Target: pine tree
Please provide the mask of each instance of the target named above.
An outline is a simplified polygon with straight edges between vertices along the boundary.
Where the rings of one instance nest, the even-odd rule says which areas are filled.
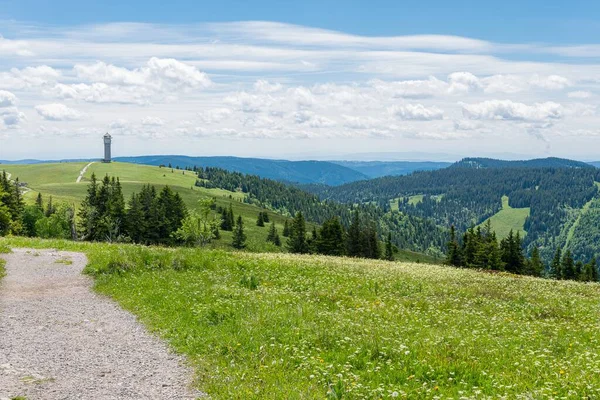
[[[564,255],[561,262],[561,269],[562,273],[561,275],[561,279],[571,280],[576,278],[576,274],[574,261],[570,250],[567,250]]]
[[[332,218],[324,222],[319,232],[316,244],[316,252],[320,254],[340,256],[345,254],[346,248],[344,238],[344,230],[342,225],[337,217],[332,217]]]
[[[281,241],[274,223],[272,223],[270,227],[269,232],[266,239],[267,241],[279,246],[281,245]]]
[[[233,237],[232,246],[236,249],[241,249],[245,248],[246,244],[246,236],[244,232],[243,221],[241,215],[239,215],[233,233]]]
[[[257,220],[256,225],[260,227],[264,227],[265,226],[264,222],[263,215],[262,211],[258,213],[258,217]]]
[[[537,247],[534,247],[531,254],[531,258],[529,262],[529,274],[535,276],[542,276],[542,275],[544,271],[544,265],[540,257],[539,250]]]
[[[290,235],[290,230],[288,222],[288,220],[285,220],[284,225],[283,231],[282,234],[285,237],[289,237]]]
[[[361,230],[360,217],[358,209],[354,211],[351,224],[348,231],[347,254],[352,257],[359,257],[363,255],[362,243],[361,238]]]
[[[44,207],[43,203],[42,194],[40,193],[38,193],[35,204],[42,213],[44,212]]]
[[[263,219],[264,223],[269,223],[270,221],[270,219],[267,211],[264,211],[263,214]]]
[[[549,274],[550,277],[557,279],[562,279],[563,274],[562,271],[561,263],[562,257],[562,252],[560,247],[558,247],[555,252],[553,259],[550,265]]]
[[[385,245],[385,259],[389,261],[393,261],[394,259],[392,240],[392,238],[391,233],[388,233],[388,234]]]
[[[44,215],[47,217],[49,217],[56,212],[56,208],[53,205],[53,201],[52,196],[49,196],[49,199],[48,204],[45,210]]]
[[[292,223],[290,230],[290,234],[287,245],[288,249],[291,253],[298,253],[303,254],[309,252],[309,247],[306,238],[306,225],[305,220],[302,213],[298,212],[295,217]]]
[[[450,229],[450,240],[447,245],[448,250],[447,252],[446,263],[449,265],[458,267],[462,265],[462,260],[459,243],[456,237],[456,230],[453,224]]]

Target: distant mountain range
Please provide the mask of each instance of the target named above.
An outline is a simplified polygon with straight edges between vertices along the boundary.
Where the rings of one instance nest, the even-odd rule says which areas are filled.
[[[332,161],[332,162],[362,173],[370,178],[376,178],[384,176],[391,176],[406,175],[416,171],[420,171],[435,170],[445,168],[451,165],[453,163],[445,162],[436,162],[404,161]]]
[[[458,162],[453,164],[452,167],[483,168],[590,168],[600,166],[600,162],[590,163],[566,159],[550,157],[541,159],[523,160],[510,161],[485,158],[465,158]]]
[[[416,171],[432,171],[449,167],[488,168],[548,167],[563,168],[588,168],[592,166],[600,167],[600,161],[587,163],[571,160],[556,158],[551,158],[517,161],[508,161],[485,158],[467,158],[455,163],[444,162],[412,161],[296,161],[220,156],[208,157],[195,157],[179,155],[153,155],[149,156],[115,157],[116,161],[150,165],[170,165],[182,168],[197,166],[202,167],[216,167],[231,171],[254,175],[280,181],[305,185],[320,185],[337,186],[352,182],[388,176],[396,176],[407,175]],[[93,161],[89,159],[53,160],[55,161],[28,159],[15,161],[0,161],[0,164],[35,164],[53,162]]]
[[[253,158],[225,157],[197,157],[164,155],[166,156],[116,157],[115,161],[152,165],[170,165],[182,168],[195,166],[200,167],[216,167],[231,171],[254,175],[275,180],[296,183],[323,184],[333,186],[370,178],[369,176],[355,170],[328,161],[298,161],[276,160]]]

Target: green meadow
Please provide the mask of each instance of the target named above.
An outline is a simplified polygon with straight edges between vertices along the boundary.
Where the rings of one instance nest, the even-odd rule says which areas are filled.
[[[431,265],[328,257],[226,252],[221,250],[171,249],[126,245],[6,238],[0,240],[0,246],[70,249],[87,253],[89,263],[85,271],[95,279],[95,290],[113,298],[123,307],[135,314],[150,330],[166,340],[175,351],[187,355],[196,372],[196,386],[215,399],[365,399],[396,398],[418,399],[541,398],[598,398],[600,394],[600,342],[597,312],[600,302],[600,285],[565,281],[557,281]]]
[[[522,238],[527,233],[524,229],[525,220],[530,215],[530,208],[512,208],[509,204],[509,198],[506,196],[502,196],[502,209],[497,213],[491,217],[489,219],[491,223],[492,230],[496,232],[498,239],[502,239],[508,236],[511,229],[514,233],[519,232]],[[479,226],[483,226],[484,223]]]

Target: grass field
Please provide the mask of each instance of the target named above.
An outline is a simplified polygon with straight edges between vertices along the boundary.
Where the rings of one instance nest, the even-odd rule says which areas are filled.
[[[524,229],[525,219],[530,215],[530,208],[512,208],[509,204],[509,198],[506,196],[502,196],[502,209],[490,218],[492,229],[496,232],[498,239],[502,239],[508,236],[511,229],[515,233],[519,232],[522,237],[526,235],[526,231]]]
[[[197,371],[197,386],[215,399],[365,399],[396,398],[423,399],[544,398],[559,399],[600,398],[600,323],[596,315],[600,302],[600,285],[548,280],[429,265],[278,254],[229,253],[217,250],[164,249],[127,245],[94,244],[9,238],[0,240],[12,246],[63,248],[87,252],[89,263],[86,271],[95,277],[97,291],[112,297],[181,353],[186,354]]]

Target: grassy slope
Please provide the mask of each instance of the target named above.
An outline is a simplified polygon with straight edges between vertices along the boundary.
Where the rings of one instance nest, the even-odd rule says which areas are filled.
[[[219,206],[226,207],[232,204],[235,215],[243,215],[248,240],[247,245],[249,251],[281,251],[277,247],[265,241],[269,227],[256,227],[256,221],[258,213],[261,209],[252,205],[241,203],[245,194],[216,189],[207,189],[194,186],[196,178],[192,172],[175,170],[143,165],[123,163],[95,163],[90,166],[80,183],[75,183],[80,171],[88,163],[59,163],[55,164],[19,165],[0,165],[0,169],[11,173],[13,179],[17,177],[23,182],[27,182],[31,191],[26,194],[26,200],[33,202],[38,192],[42,193],[46,202],[51,194],[54,200],[69,202],[77,206],[84,198],[91,174],[95,173],[98,179],[102,179],[106,175],[120,177],[126,201],[133,192],[139,192],[142,186],[149,183],[154,185],[158,188],[168,185],[180,193],[187,206],[191,209],[197,208],[199,199],[206,197],[215,197]],[[232,233],[222,231],[222,239],[214,242],[213,247],[230,248]],[[281,236],[285,217],[273,212],[269,212],[272,221],[274,221]]]
[[[562,282],[444,267],[335,258],[147,248],[137,246],[3,239],[14,246],[58,247],[86,251],[91,262],[87,270],[95,276],[97,290],[114,298],[180,352],[188,355],[198,374],[198,386],[215,399],[256,399],[390,398],[395,391],[402,398],[597,398],[600,394],[600,342],[596,309],[600,306],[600,285]],[[247,282],[258,281],[256,288]]]
[[[512,229],[515,233],[520,232],[521,236],[524,236],[527,232],[523,229],[526,218],[530,215],[530,208],[512,208],[509,204],[509,200],[507,196],[502,196],[502,209],[490,218],[492,229],[496,232],[498,239],[506,238]]]
[[[80,183],[75,183],[80,171],[88,163],[69,163],[22,165],[0,165],[0,171],[5,170],[11,173],[13,179],[17,177],[23,182],[27,182],[30,190],[25,197],[30,202],[34,201],[38,192],[42,193],[46,202],[50,194],[55,200],[68,202],[77,205],[83,200],[92,173],[96,174],[97,179],[101,179],[106,175],[119,177],[126,201],[133,192],[139,192],[142,186],[149,183],[160,188],[166,184],[179,192],[189,209],[197,208],[199,198],[215,196],[218,206],[227,207],[231,204],[235,215],[242,215],[247,236],[247,250],[252,251],[263,251],[278,252],[283,250],[265,240],[269,229],[269,223],[264,227],[256,227],[257,214],[261,209],[253,205],[241,203],[245,196],[242,192],[232,192],[220,189],[208,189],[195,186],[196,176],[192,172],[137,164],[114,162],[109,164],[95,163],[89,167]],[[400,261],[436,263],[436,258],[402,249],[395,257]],[[213,242],[212,247],[231,249],[232,232],[221,231],[221,239]],[[283,242],[286,240],[282,236],[284,222],[288,218],[277,213],[269,212],[270,220],[274,221]],[[311,230],[314,225],[309,223],[306,229]]]

